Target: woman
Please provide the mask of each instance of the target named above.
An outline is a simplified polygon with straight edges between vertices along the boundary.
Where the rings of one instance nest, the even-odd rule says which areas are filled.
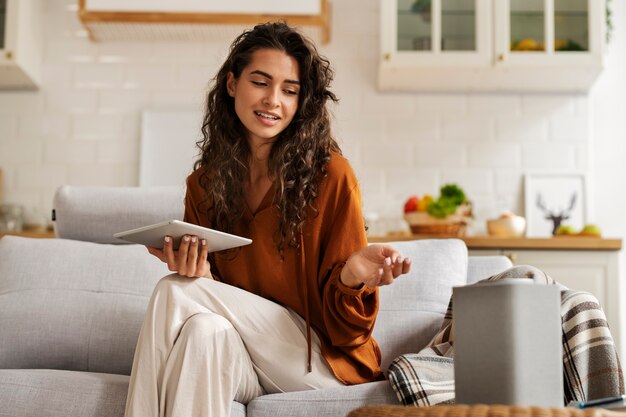
[[[326,102],[338,100],[328,88],[333,77],[328,61],[319,55],[312,43],[284,23],[258,25],[236,39],[209,92],[203,126],[202,153],[193,173],[188,177],[184,221],[251,238],[253,244],[232,250],[208,254],[206,243],[187,235],[176,252],[167,236],[162,250],[149,247],[149,252],[168,264],[176,274],[163,278],[155,288],[139,338],[133,366],[126,409],[126,416],[229,416],[232,400],[246,403],[262,393],[315,389],[367,382],[381,378],[379,348],[371,335],[378,308],[378,287],[409,271],[411,263],[388,245],[367,245],[358,183],[351,168],[332,136]]]

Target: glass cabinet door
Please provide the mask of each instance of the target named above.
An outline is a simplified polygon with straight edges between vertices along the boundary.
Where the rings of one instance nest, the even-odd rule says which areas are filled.
[[[511,52],[548,51],[562,52],[569,51],[589,51],[589,13],[587,0],[552,0],[554,3],[543,0],[510,0],[510,48]],[[551,33],[550,42],[546,45],[547,31]]]
[[[510,0],[510,51],[517,52],[540,51],[545,50],[545,27],[546,11],[544,6],[544,0]]]
[[[496,36],[497,61],[502,62],[509,61],[531,65],[553,60],[557,62],[570,61],[574,64],[590,58],[596,59],[602,48],[604,1],[598,0],[498,0],[494,3],[496,7]],[[540,61],[535,60],[541,57]]]
[[[435,52],[458,51],[477,51],[477,13],[475,0],[395,0],[397,5],[396,9],[397,17],[396,45],[398,51],[426,51]]]
[[[558,52],[583,51],[589,51],[590,37],[589,29],[590,27],[590,15],[587,0],[554,0],[554,49]]]

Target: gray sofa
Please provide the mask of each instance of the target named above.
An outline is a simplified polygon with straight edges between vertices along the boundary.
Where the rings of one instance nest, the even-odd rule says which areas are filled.
[[[183,191],[175,188],[149,188],[61,187],[54,200],[57,239],[35,239],[7,236],[0,240],[0,416],[23,417],[123,416],[127,387],[135,345],[147,303],[155,283],[170,272],[142,246],[122,244],[111,236],[114,232],[172,218],[182,218]],[[414,261],[411,273],[398,279],[393,285],[381,288],[381,306],[374,333],[383,353],[383,370],[398,354],[419,351],[436,332],[444,314],[453,287],[473,282],[509,267],[511,262],[506,257],[469,257],[464,243],[456,238],[393,243],[399,250]],[[266,417],[293,416],[345,416],[351,409],[370,404],[398,404],[397,397],[386,380],[359,385],[316,391],[296,392],[261,396],[245,406],[234,401],[231,416]]]

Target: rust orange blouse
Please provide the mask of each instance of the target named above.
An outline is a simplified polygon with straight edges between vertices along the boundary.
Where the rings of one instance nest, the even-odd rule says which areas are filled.
[[[336,377],[345,384],[354,384],[372,381],[381,377],[379,347],[371,335],[378,310],[378,290],[365,287],[353,290],[339,282],[339,275],[344,263],[351,254],[367,245],[359,186],[356,178],[347,160],[339,154],[333,154],[327,166],[328,175],[321,181],[318,197],[313,204],[319,211],[318,216],[311,216],[304,225],[302,255],[299,249],[286,247],[282,263],[274,238],[278,227],[278,211],[273,202],[273,188],[267,193],[255,214],[246,206],[242,219],[235,224],[234,233],[252,239],[253,243],[236,250],[228,256],[210,254],[211,270],[216,279],[251,292],[290,308],[310,320],[310,326],[320,338],[323,355]],[[206,211],[206,195],[199,183],[201,167],[188,177],[184,221],[212,228]]]

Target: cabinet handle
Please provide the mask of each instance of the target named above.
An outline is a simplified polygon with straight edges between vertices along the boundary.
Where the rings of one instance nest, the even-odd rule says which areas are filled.
[[[500,62],[504,62],[505,58],[505,55],[501,53],[501,54],[498,55],[497,60]]]
[[[391,58],[391,54],[389,53],[385,53],[383,57],[385,61],[389,61]]]
[[[5,52],[5,58],[8,60],[12,60],[13,58],[13,52],[9,50]]]

